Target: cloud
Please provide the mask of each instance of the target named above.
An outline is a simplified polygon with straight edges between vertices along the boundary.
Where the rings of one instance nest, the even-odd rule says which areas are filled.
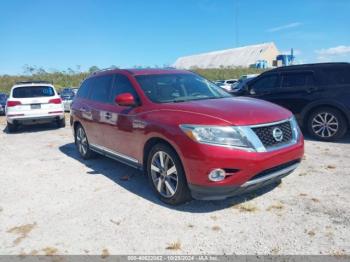
[[[321,57],[332,56],[334,56],[345,55],[350,54],[350,46],[340,45],[339,46],[333,47],[326,49],[322,49],[314,51]]]
[[[292,28],[298,27],[302,25],[302,23],[298,22],[294,22],[292,23],[291,23],[284,25],[272,28],[265,30],[268,32],[275,32],[284,30]]]
[[[350,46],[340,45],[339,46],[328,48],[316,50],[314,51],[317,55],[317,60],[321,62],[326,62],[345,61],[350,61]]]

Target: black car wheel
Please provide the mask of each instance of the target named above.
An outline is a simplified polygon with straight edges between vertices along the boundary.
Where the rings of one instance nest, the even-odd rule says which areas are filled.
[[[18,125],[14,123],[12,124],[8,122],[7,123],[7,129],[8,133],[12,133],[17,131],[18,129]]]
[[[66,125],[65,118],[61,119],[60,118],[57,122],[58,127],[61,128],[65,127]]]
[[[341,138],[346,134],[347,130],[347,122],[341,112],[336,109],[331,108],[327,107],[322,107],[314,111],[309,115],[307,124],[309,133],[315,138],[319,140],[328,141],[332,141],[337,140]]]
[[[162,201],[168,204],[177,205],[191,200],[191,196],[189,191],[185,174],[183,167],[179,158],[177,154],[173,149],[168,146],[164,144],[156,144],[151,150],[148,156],[147,167],[147,172],[150,183],[153,189],[157,194]]]
[[[90,149],[88,139],[84,129],[81,125],[78,125],[75,131],[75,143],[78,150],[78,151],[83,159],[89,159],[93,157],[94,156],[94,152]]]

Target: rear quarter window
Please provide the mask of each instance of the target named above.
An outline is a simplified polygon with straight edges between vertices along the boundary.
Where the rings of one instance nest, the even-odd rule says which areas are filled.
[[[13,98],[22,98],[41,97],[47,97],[54,96],[55,94],[54,89],[50,86],[24,86],[22,87],[18,87],[14,89],[13,90],[12,94]]]
[[[324,84],[331,85],[343,85],[350,84],[350,67],[345,67],[343,68],[327,68],[322,70],[322,75],[325,81],[324,80]]]

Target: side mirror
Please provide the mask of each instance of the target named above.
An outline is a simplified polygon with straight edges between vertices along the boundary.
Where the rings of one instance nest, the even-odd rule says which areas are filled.
[[[135,106],[136,104],[135,100],[132,94],[130,93],[123,93],[121,94],[116,96],[115,99],[115,103],[121,106]]]
[[[251,95],[255,95],[256,93],[254,89],[253,88],[249,90],[249,94]]]

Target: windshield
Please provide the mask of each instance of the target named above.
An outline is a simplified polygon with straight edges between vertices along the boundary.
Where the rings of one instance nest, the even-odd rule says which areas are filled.
[[[209,81],[197,75],[191,74],[161,74],[159,75],[146,75],[136,76],[137,80],[147,97],[152,101],[158,103],[180,102],[196,100],[211,99],[215,99],[227,97],[231,97],[232,96]]]
[[[21,87],[18,87],[13,90],[13,97],[16,98],[22,98],[41,97],[47,97],[54,96],[55,94],[53,88],[49,86],[25,86]]]

